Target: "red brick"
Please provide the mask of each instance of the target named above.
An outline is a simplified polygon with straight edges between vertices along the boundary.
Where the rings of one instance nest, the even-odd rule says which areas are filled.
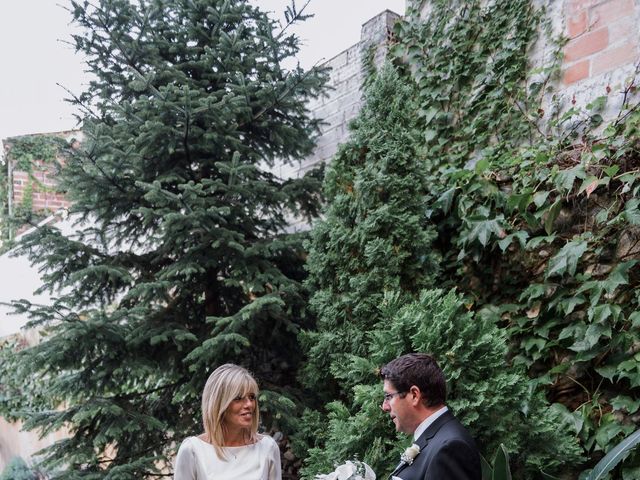
[[[626,17],[632,16],[634,14],[635,6],[634,0],[611,0],[593,7],[590,11],[591,28],[594,29],[609,25],[616,20]]]
[[[567,22],[567,29],[568,37],[572,39],[582,34],[587,30],[588,22],[588,18],[587,11],[583,10],[579,14],[568,17]]]
[[[607,50],[593,58],[592,63],[592,75],[596,75],[624,65],[635,63],[638,55],[637,45],[633,43],[628,43],[619,47],[607,49]]]
[[[608,46],[608,28],[601,28],[601,29],[590,32],[568,42],[564,49],[564,62],[571,62],[585,57],[602,50]]]
[[[590,60],[584,60],[570,66],[563,71],[563,77],[562,82],[566,85],[573,83],[586,78],[589,76],[589,72]]]

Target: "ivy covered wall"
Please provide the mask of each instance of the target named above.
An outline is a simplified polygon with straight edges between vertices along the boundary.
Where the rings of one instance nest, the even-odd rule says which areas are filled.
[[[64,161],[64,152],[82,135],[77,130],[50,134],[35,134],[8,138],[3,141],[4,157],[0,175],[0,236],[6,248],[17,234],[54,212],[69,205],[63,192],[58,189],[56,180]]]

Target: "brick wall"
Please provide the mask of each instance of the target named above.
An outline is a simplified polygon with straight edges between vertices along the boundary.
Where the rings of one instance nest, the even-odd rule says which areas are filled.
[[[23,202],[26,189],[32,188],[32,199],[33,211],[38,212],[53,212],[63,207],[68,207],[69,203],[66,199],[63,193],[55,191],[56,187],[56,170],[52,165],[48,165],[40,161],[35,161],[31,179],[27,172],[18,170],[12,170],[12,199],[14,207]]]
[[[639,32],[637,27],[640,6],[636,0],[564,0],[565,34],[569,40],[564,49],[563,70],[562,83],[568,85],[602,76],[617,69],[632,66],[638,61],[638,46]]]
[[[9,215],[13,215],[18,207],[23,204],[27,196],[31,198],[33,212],[44,215],[48,215],[70,205],[62,192],[57,191],[57,184],[56,179],[59,167],[62,162],[62,158],[58,158],[58,165],[52,162],[44,162],[35,158],[31,163],[33,168],[30,173],[19,168],[16,160],[12,160],[10,154],[12,146],[18,137],[14,137],[3,140],[4,154],[6,161],[7,175],[9,186],[8,191]],[[80,137],[80,131],[67,131],[41,135],[61,137],[67,140]],[[14,233],[21,233],[21,229]]]

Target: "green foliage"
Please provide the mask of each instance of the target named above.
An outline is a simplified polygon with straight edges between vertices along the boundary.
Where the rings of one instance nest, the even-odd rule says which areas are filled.
[[[48,135],[28,135],[9,139],[9,144],[10,148],[7,160],[14,163],[14,169],[31,173],[33,169],[35,161],[50,164],[55,162],[61,150],[67,146],[67,142],[63,139],[59,137]]]
[[[359,115],[350,127],[351,135],[327,169],[324,186],[328,204],[323,221],[316,223],[312,235],[308,264],[310,275],[308,284],[313,293],[310,304],[317,316],[317,330],[304,333],[304,341],[308,347],[309,359],[306,369],[309,384],[338,382],[335,386],[337,396],[351,395],[351,389],[358,381],[353,382],[346,360],[350,354],[367,356],[366,333],[380,321],[378,307],[387,291],[399,291],[411,295],[432,283],[437,266],[429,245],[434,234],[426,225],[424,194],[427,188],[425,175],[416,146],[418,140],[419,124],[415,116],[414,90],[402,80],[391,66],[386,66],[364,92],[365,103]]]
[[[20,457],[13,457],[8,463],[0,475],[0,480],[37,480],[41,478],[39,474],[30,468],[24,460]]]
[[[615,467],[625,460],[631,450],[635,448],[640,442],[640,430],[630,435],[617,445],[592,468],[585,477],[581,476],[585,480],[601,480],[605,478],[609,478],[608,475]],[[497,450],[493,460],[493,464],[489,465],[483,457],[483,480],[512,480],[508,451],[502,443]],[[558,480],[557,478],[540,471],[538,477],[547,480]],[[628,479],[637,478],[637,469],[634,473],[630,473],[631,476],[627,477],[623,471],[623,479]]]
[[[527,52],[537,32],[545,29],[542,13],[535,10],[528,1],[469,2],[430,2],[429,20],[425,22],[414,9],[409,9],[406,21],[397,25],[396,57],[408,60],[408,70],[418,85],[420,110],[428,126],[424,137],[430,188],[428,210],[439,231],[434,244],[443,255],[441,285],[458,288],[472,299],[469,306],[505,329],[513,363],[526,368],[535,388],[544,388],[548,398],[565,406],[553,406],[572,426],[592,464],[637,426],[638,405],[633,402],[640,386],[638,291],[640,251],[637,247],[638,229],[638,112],[634,78],[622,85],[622,109],[608,125],[602,117],[613,88],[583,107],[542,101],[543,96],[550,91],[559,63],[528,72]],[[637,457],[627,468],[637,468]]]
[[[297,53],[297,40],[247,1],[204,0],[139,2],[104,0],[92,3],[72,2],[73,19],[86,33],[75,36],[76,48],[83,53],[95,78],[77,100],[88,113],[82,126],[86,141],[67,160],[61,179],[71,201],[77,232],[68,238],[54,228],[42,227],[19,246],[40,268],[44,281],[42,289],[53,294],[52,306],[32,305],[22,300],[15,307],[31,315],[30,326],[39,328],[44,338],[38,345],[14,352],[0,367],[4,390],[0,410],[45,433],[66,427],[70,435],[45,451],[45,461],[60,479],[132,479],[166,475],[166,467],[181,439],[200,430],[200,392],[209,373],[221,363],[232,361],[252,369],[261,384],[265,426],[286,428],[302,393],[295,380],[301,355],[295,332],[306,327],[302,235],[287,233],[288,217],[311,218],[317,210],[319,183],[314,177],[284,180],[268,169],[277,161],[298,161],[310,152],[318,123],[308,115],[306,102],[319,94],[325,77],[321,71],[284,70],[280,62]]]
[[[326,469],[333,459],[357,455],[372,466],[379,476],[389,473],[408,439],[391,437],[393,428],[387,416],[380,410],[381,386],[375,374],[378,367],[403,353],[414,351],[430,352],[438,359],[448,381],[449,393],[448,405],[472,433],[484,455],[490,454],[502,443],[511,451],[522,452],[513,459],[520,478],[535,478],[539,470],[558,471],[568,464],[580,463],[580,449],[575,441],[571,427],[560,414],[549,408],[542,395],[532,390],[523,368],[509,366],[506,333],[491,321],[466,311],[463,300],[453,292],[446,294],[439,290],[422,291],[418,300],[409,304],[397,294],[388,294],[381,305],[381,322],[367,334],[368,356],[351,355],[347,366],[362,383],[355,388],[355,414],[343,403],[335,402],[329,406],[329,413],[322,432],[316,432],[324,442],[309,452],[307,476]]]
[[[626,438],[612,449],[608,454],[599,461],[589,473],[586,478],[586,480],[601,480],[621,462],[622,462],[632,449],[636,448],[640,441],[640,430],[637,430]]]
[[[389,429],[382,423],[383,416],[377,404],[368,401],[380,387],[369,385],[372,373],[367,362],[354,364],[354,358],[365,359],[374,354],[368,333],[386,320],[378,308],[389,291],[411,298],[421,289],[432,285],[437,271],[436,259],[431,252],[430,243],[433,236],[425,215],[424,195],[427,188],[421,158],[415,147],[418,143],[420,122],[416,120],[413,88],[401,79],[393,67],[387,65],[365,87],[363,108],[351,126],[351,135],[327,169],[324,186],[328,204],[324,219],[316,224],[312,234],[308,264],[310,275],[308,284],[313,293],[310,304],[317,316],[317,330],[303,332],[309,358],[305,370],[307,385],[322,385],[319,393],[323,399],[341,399],[326,405],[326,412],[308,413],[303,422],[304,428],[298,438],[304,450],[312,446],[307,463],[307,474],[333,470],[333,463],[357,456],[369,462],[373,458],[377,464],[389,455]]]

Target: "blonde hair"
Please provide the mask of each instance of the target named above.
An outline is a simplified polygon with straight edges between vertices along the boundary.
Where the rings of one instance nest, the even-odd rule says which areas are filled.
[[[244,368],[234,364],[225,364],[215,369],[206,382],[202,397],[202,414],[206,440],[213,445],[217,455],[222,461],[227,459],[224,449],[224,437],[225,431],[224,420],[225,412],[233,400],[238,397],[243,397],[248,394],[256,394],[256,401],[251,424],[248,434],[249,441],[253,443],[258,439],[257,431],[259,423],[259,407],[257,399],[258,387],[257,382],[249,372]]]

